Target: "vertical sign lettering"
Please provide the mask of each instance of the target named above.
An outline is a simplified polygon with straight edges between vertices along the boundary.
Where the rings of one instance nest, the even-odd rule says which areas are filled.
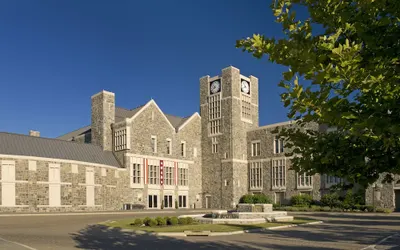
[[[160,160],[160,185],[163,185],[164,177],[164,176],[163,172],[164,168],[163,160]]]

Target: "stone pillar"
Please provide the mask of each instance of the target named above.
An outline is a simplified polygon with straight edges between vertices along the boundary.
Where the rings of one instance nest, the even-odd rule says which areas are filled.
[[[112,129],[112,125],[115,121],[115,94],[107,91],[103,91],[96,94],[91,97],[91,140],[92,144],[102,146],[103,150],[112,151],[113,140]]]
[[[38,131],[30,130],[29,133],[30,136],[39,137],[40,137],[40,132]]]

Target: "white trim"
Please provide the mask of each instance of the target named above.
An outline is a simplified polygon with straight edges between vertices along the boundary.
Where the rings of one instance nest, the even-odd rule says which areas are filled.
[[[101,187],[104,185],[101,184],[90,184],[82,183],[78,183],[78,186],[88,186]]]
[[[0,205],[0,207],[4,207],[4,208],[8,207],[12,208],[10,207],[15,208],[17,208],[22,207],[20,208],[30,207],[30,205],[14,205],[10,206],[6,205]]]
[[[77,164],[71,164],[71,173],[76,174],[78,174],[79,173],[78,166]]]
[[[63,182],[57,183],[46,181],[37,181],[36,184],[45,184],[45,185],[49,184],[53,184],[68,185],[72,185],[72,183],[68,182]],[[26,182],[28,182],[27,180]]]
[[[201,118],[198,112],[196,112],[188,119],[180,126],[179,126],[177,130],[178,132],[182,129],[189,123],[190,123],[190,121],[196,117],[196,116],[200,118],[201,120]]]
[[[115,96],[115,93],[104,90],[102,90],[102,91],[98,93],[91,96],[91,98],[93,98],[99,95],[104,94],[108,94],[114,96]]]
[[[116,188],[116,185],[105,185],[105,187],[114,188]]]
[[[148,189],[157,190],[161,190],[161,185],[159,184],[149,184],[147,185]]]
[[[275,127],[288,125],[296,123],[296,121],[292,120],[290,121],[281,122],[267,125],[266,125],[256,128],[248,130],[248,132],[253,131],[266,129],[270,128],[274,128]]]
[[[10,181],[8,180],[0,180],[0,183],[27,183],[30,181],[18,180]]]
[[[240,73],[240,77],[247,81],[251,83],[251,82],[250,78],[247,77],[241,74]]]
[[[101,207],[104,205],[78,205],[78,207]]]
[[[137,117],[147,108],[152,104],[154,104],[156,108],[162,115],[170,126],[174,131],[175,132],[176,132],[175,129],[171,123],[159,107],[153,99],[152,99],[138,111],[135,115],[128,119],[129,122],[131,122]]]
[[[50,158],[33,156],[13,155],[8,155],[0,154],[0,158],[11,158],[15,159],[32,160],[43,161],[61,163],[67,163],[83,165],[94,166],[110,168],[115,169],[119,169],[119,167],[112,166],[94,163],[80,161],[61,159]],[[127,170],[125,169],[120,169],[123,170]]]
[[[15,160],[1,160],[0,163],[0,165],[4,165],[2,164],[9,165],[15,165]],[[0,157],[2,156],[1,154]]]
[[[29,160],[28,163],[28,167],[29,171],[37,171],[37,161],[33,161]]]
[[[194,164],[194,161],[189,160],[177,159],[165,157],[160,157],[147,155],[143,155],[128,153],[127,153],[124,155],[131,157],[135,157],[149,159],[158,160],[173,161],[185,163],[190,164]],[[122,169],[119,171],[125,170],[127,169]]]
[[[261,140],[253,140],[255,141],[251,141],[251,155],[252,157],[256,157],[261,155]],[[258,144],[258,149],[254,149],[254,146],[257,146]],[[259,154],[256,153],[259,152]]]
[[[223,163],[227,163],[231,162],[236,163],[241,163],[246,164],[250,161],[238,159],[225,159],[220,161]]]
[[[222,78],[222,77],[218,75],[213,77],[211,77],[207,75],[208,76],[204,76],[204,77],[208,77],[209,78],[208,81],[208,85],[212,82],[221,78]]]
[[[63,208],[68,208],[73,206],[71,205],[59,205],[55,206],[47,205],[37,205],[37,207],[42,208],[54,207]]]

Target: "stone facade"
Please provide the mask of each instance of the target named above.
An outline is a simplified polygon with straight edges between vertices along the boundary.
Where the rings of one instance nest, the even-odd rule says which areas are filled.
[[[288,151],[284,144],[281,153],[279,139],[273,131],[285,126],[297,126],[290,121],[259,127],[259,103],[258,80],[255,76],[246,77],[235,67],[226,67],[220,76],[207,76],[200,78],[200,112],[184,118],[164,114],[153,99],[143,106],[131,110],[115,107],[115,94],[107,91],[102,91],[91,97],[91,125],[69,133],[58,138],[69,143],[67,148],[77,149],[76,145],[94,144],[98,152],[93,148],[79,148],[88,152],[97,152],[95,158],[79,156],[79,160],[76,152],[68,154],[69,160],[59,158],[64,156],[49,158],[40,157],[34,153],[21,155],[2,152],[0,146],[0,176],[2,176],[0,188],[0,211],[12,212],[19,211],[70,211],[93,210],[114,210],[129,209],[129,204],[141,204],[150,209],[201,208],[234,208],[242,195],[249,193],[263,193],[272,197],[275,203],[287,204],[293,195],[308,193],[316,200],[329,191],[329,184],[326,177],[317,175],[299,177],[291,167],[291,159],[284,156]],[[384,207],[400,207],[400,178],[396,176],[395,184],[387,184],[366,190],[366,203]],[[310,123],[307,128],[324,131],[326,127]],[[36,137],[41,136],[38,132],[30,134]],[[108,163],[99,164],[101,158]]]

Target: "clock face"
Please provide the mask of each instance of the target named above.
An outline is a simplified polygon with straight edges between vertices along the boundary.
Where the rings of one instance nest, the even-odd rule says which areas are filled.
[[[221,87],[220,81],[218,80],[214,81],[213,81],[210,86],[210,90],[212,94],[214,94],[220,91]]]
[[[249,82],[248,82],[244,80],[242,80],[241,83],[241,91],[246,94],[249,94],[250,92],[250,86]]]

